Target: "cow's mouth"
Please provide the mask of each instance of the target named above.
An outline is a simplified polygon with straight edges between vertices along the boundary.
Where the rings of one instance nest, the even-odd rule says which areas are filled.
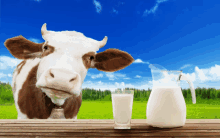
[[[64,97],[69,97],[72,96],[73,94],[67,91],[59,90],[58,89],[50,88],[50,87],[45,87],[45,86],[44,87],[40,87],[40,88],[46,89],[46,90],[50,90],[50,92],[49,92],[50,94],[53,94],[56,95],[57,97],[60,97],[60,98],[64,96]],[[47,92],[47,93],[49,93]],[[52,93],[51,93],[52,92]]]

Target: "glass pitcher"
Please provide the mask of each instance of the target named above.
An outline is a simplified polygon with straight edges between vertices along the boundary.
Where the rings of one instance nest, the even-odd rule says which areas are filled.
[[[189,83],[191,91],[193,104],[197,103],[196,102],[195,90],[193,84],[186,76],[182,74],[182,71],[169,71],[159,65],[151,64],[149,66],[151,69],[153,80],[153,86],[147,105],[146,115],[147,117],[147,123],[152,126],[157,127],[164,128],[179,127],[185,125],[186,117],[186,104],[179,84],[180,80],[185,80]]]

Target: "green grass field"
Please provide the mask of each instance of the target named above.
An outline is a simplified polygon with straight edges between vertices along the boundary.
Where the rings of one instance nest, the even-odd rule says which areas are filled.
[[[187,119],[220,119],[220,100],[198,100],[197,98],[197,103],[195,104],[191,104],[191,101],[186,101],[187,107]],[[77,118],[80,119],[113,119],[112,105],[111,101],[83,101],[79,112]],[[132,118],[133,119],[146,119],[146,111],[147,101],[142,101],[144,102],[138,101],[134,101],[133,105]],[[14,104],[12,105],[0,105],[0,119],[16,119],[17,117],[17,112]]]

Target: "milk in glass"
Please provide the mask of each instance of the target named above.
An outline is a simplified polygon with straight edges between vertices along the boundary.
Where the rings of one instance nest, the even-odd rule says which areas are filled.
[[[112,94],[112,98],[113,114],[115,123],[118,127],[123,129],[124,128],[128,128],[128,129],[130,128],[130,124],[132,112],[133,100],[133,94]]]

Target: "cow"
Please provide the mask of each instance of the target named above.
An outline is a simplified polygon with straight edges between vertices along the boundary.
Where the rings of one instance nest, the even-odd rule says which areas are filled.
[[[4,43],[5,46],[14,57],[23,61],[17,66],[14,71],[12,81],[12,87],[14,100],[19,119],[52,119],[51,114],[53,109],[63,109],[64,116],[60,119],[76,119],[82,102],[82,84],[89,68],[95,68],[101,71],[108,72],[114,72],[123,69],[131,64],[134,60],[132,56],[126,52],[114,48],[105,50],[104,52],[97,53],[98,50],[106,45],[107,41],[107,36],[105,36],[103,40],[100,41],[87,37],[82,33],[75,31],[52,31],[47,30],[46,23],[41,28],[41,32],[44,43],[36,43],[26,39],[26,38],[21,35],[7,39]]]

